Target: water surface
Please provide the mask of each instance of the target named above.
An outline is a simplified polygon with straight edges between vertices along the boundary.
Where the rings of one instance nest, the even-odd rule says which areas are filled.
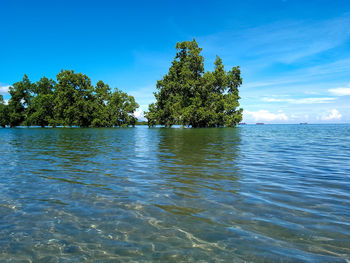
[[[121,262],[135,261],[188,262],[350,262],[350,125],[249,125],[236,128],[210,129],[172,129],[139,127],[119,129],[0,129],[0,262]]]

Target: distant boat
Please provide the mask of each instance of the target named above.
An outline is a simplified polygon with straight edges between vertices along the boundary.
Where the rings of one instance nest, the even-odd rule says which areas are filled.
[[[307,125],[309,123],[305,122],[304,123],[300,123],[300,125]]]
[[[264,123],[256,123],[256,125],[264,125]]]
[[[239,123],[239,125],[248,125],[246,123],[242,122],[243,123]]]

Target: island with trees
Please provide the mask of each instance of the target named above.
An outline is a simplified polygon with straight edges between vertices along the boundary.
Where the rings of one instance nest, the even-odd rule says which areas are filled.
[[[88,77],[81,73],[76,73],[72,70],[62,70],[57,76],[57,81],[43,77],[37,82],[31,82],[25,74],[22,80],[13,84],[9,89],[10,98],[7,104],[0,94],[0,126],[4,127],[29,126],[50,126],[54,127],[61,126],[95,127],[124,127],[137,124],[145,124],[145,122],[139,122],[133,113],[139,106],[133,97],[117,89],[112,91],[110,87],[101,80],[94,87]],[[241,72],[239,66],[233,68],[229,71],[225,71],[223,63],[220,57],[216,57],[214,71],[204,71],[204,58],[200,54],[201,50],[194,38],[193,41],[178,42],[176,46],[177,52],[168,72],[162,79],[158,81],[156,87],[158,91],[154,93],[156,102],[149,105],[149,109],[145,114],[148,126],[162,125],[168,127],[175,125],[181,125],[195,128],[200,127],[235,127],[242,119],[242,110],[239,106],[239,93],[238,88],[242,83]]]
[[[242,119],[242,110],[239,106],[239,94],[238,87],[242,84],[242,80],[239,67],[233,67],[231,71],[226,72],[221,59],[218,55],[215,61],[215,68],[213,72],[204,72],[204,58],[200,54],[201,50],[195,40],[191,41],[184,41],[176,45],[177,52],[168,73],[162,79],[157,82],[157,86],[158,92],[155,93],[156,102],[149,105],[149,111],[145,113],[149,126],[153,126],[157,124],[164,125],[168,127],[176,124],[185,126],[196,127],[232,127],[237,125]]]

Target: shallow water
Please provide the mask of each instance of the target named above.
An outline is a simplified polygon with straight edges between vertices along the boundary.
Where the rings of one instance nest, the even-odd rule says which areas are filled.
[[[236,128],[210,129],[172,129],[139,127],[122,129],[0,129],[0,262],[123,262],[128,261],[195,262],[350,262],[350,125],[249,125]]]

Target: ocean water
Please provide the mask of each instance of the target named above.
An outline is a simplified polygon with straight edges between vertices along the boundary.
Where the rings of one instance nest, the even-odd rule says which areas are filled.
[[[105,129],[36,129],[32,128],[14,129],[0,129],[0,262],[225,262],[350,262],[350,125],[248,125],[235,128],[200,129],[162,128],[150,128],[145,127]]]

